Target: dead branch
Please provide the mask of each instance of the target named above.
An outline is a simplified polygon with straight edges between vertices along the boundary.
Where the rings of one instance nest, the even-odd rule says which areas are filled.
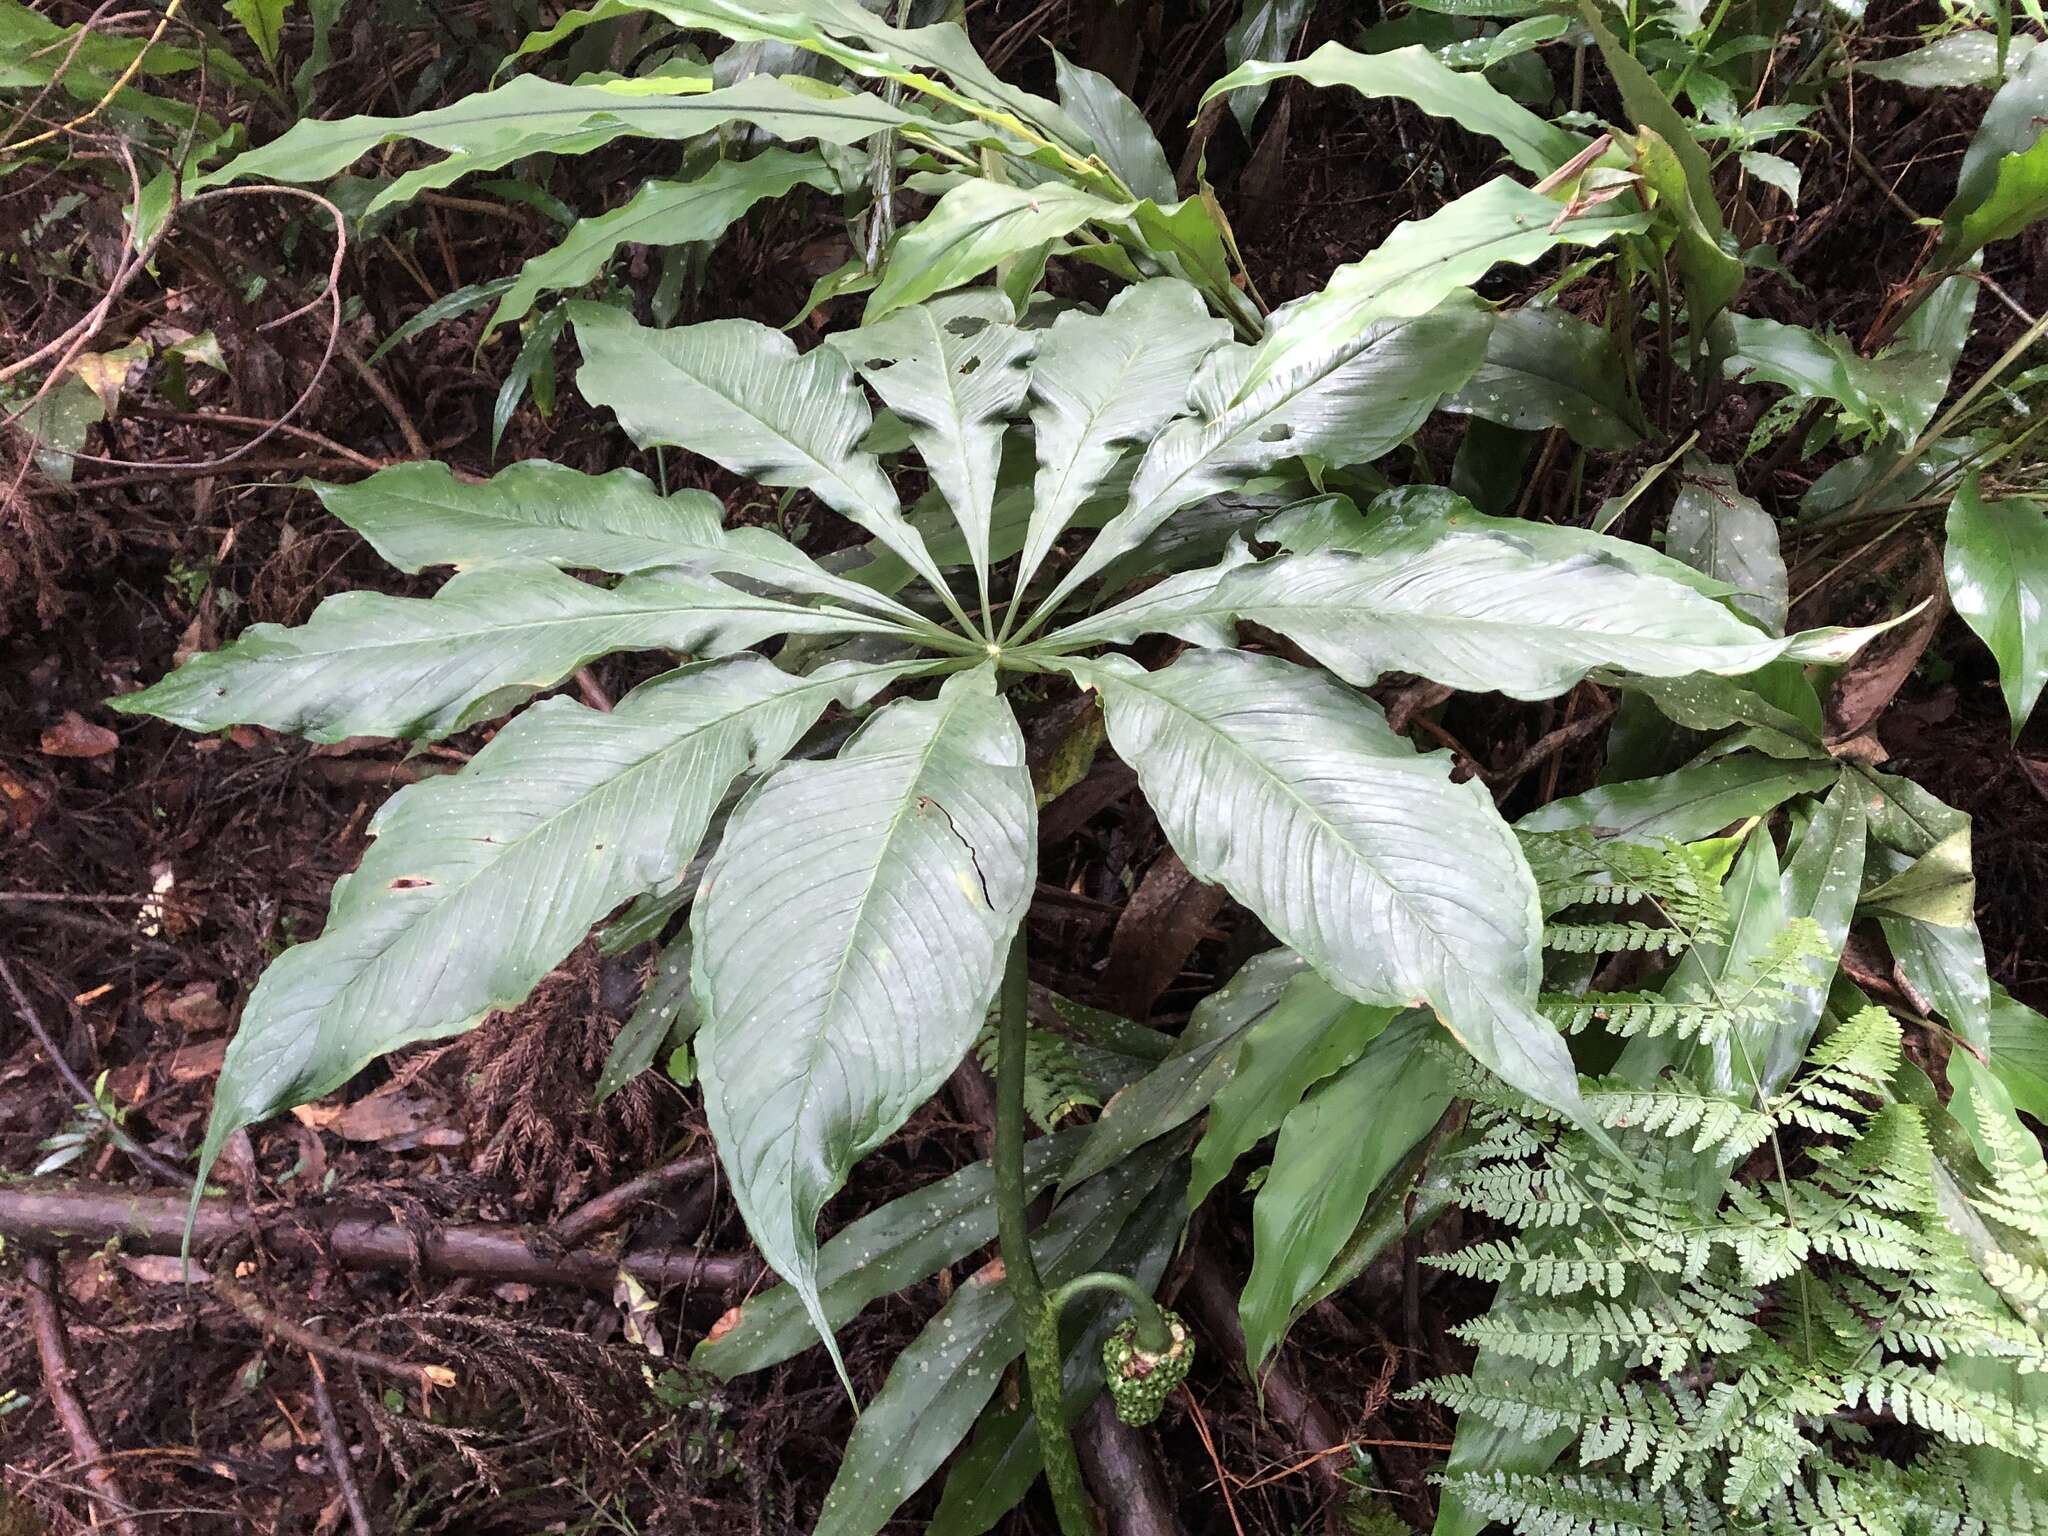
[[[434,1386],[453,1386],[456,1374],[444,1366],[421,1365],[339,1343],[272,1310],[224,1276],[213,1276],[213,1288],[240,1314],[266,1333],[302,1349],[312,1356],[323,1356],[368,1372],[411,1383],[424,1391]]]
[[[638,1176],[568,1212],[550,1228],[550,1236],[566,1247],[575,1247],[621,1223],[633,1206],[680,1184],[700,1181],[712,1173],[717,1163],[713,1153],[690,1153]]]
[[[352,1536],[374,1536],[363,1496],[354,1476],[345,1437],[340,1426],[317,1354],[309,1352],[313,1406],[326,1458],[341,1493],[350,1518]]]
[[[327,1257],[349,1269],[404,1270],[417,1266],[426,1273],[531,1283],[609,1294],[621,1268],[645,1284],[698,1286],[721,1291],[743,1290],[761,1281],[765,1267],[752,1255],[651,1247],[634,1249],[619,1257],[558,1244],[543,1229],[491,1224],[403,1225],[386,1213],[330,1208],[257,1212],[241,1201],[204,1198],[195,1213],[192,1247],[198,1255],[236,1238],[259,1237],[274,1252],[311,1258]],[[0,1186],[0,1236],[36,1243],[121,1241],[137,1252],[177,1254],[187,1217],[184,1197],[80,1184]]]
[[[68,1358],[68,1342],[56,1300],[56,1268],[48,1254],[34,1250],[26,1255],[23,1264],[25,1301],[47,1391],[76,1461],[83,1469],[86,1482],[97,1496],[89,1519],[95,1528],[101,1524],[100,1500],[116,1510],[107,1523],[122,1536],[140,1536],[130,1514],[134,1509],[107,1461],[84,1405],[73,1388],[73,1371]]]

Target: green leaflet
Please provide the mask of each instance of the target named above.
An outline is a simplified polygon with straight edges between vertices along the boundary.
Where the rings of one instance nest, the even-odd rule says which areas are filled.
[[[498,326],[523,318],[543,291],[581,287],[594,279],[622,244],[673,245],[716,240],[759,200],[782,196],[799,185],[830,191],[834,184],[831,170],[816,153],[770,149],[748,161],[720,160],[701,176],[689,181],[646,181],[628,202],[604,214],[579,220],[556,247],[525,262],[511,288],[502,295],[479,341],[488,339]]]
[[[2001,78],[1998,67],[1998,39],[1992,31],[1966,30],[1946,34],[1918,48],[1881,61],[1853,61],[1856,74],[1922,89],[1940,89],[1999,83]],[[2039,40],[2023,34],[2012,37],[2007,51],[2005,77],[2009,78],[2026,59]]]
[[[757,784],[735,812],[693,908],[694,989],[706,1020],[698,1042],[706,1109],[737,1202],[764,1257],[794,1288],[837,1359],[817,1284],[816,1217],[852,1165],[894,1131],[957,1065],[982,1025],[1035,881],[1036,812],[1021,733],[987,666],[951,677],[934,701],[897,701],[875,714],[831,762],[789,762]]]
[[[1353,1003],[1312,973],[1295,979],[1277,1005],[1249,1029],[1238,1051],[1235,1070],[1214,1101],[1205,1133],[1194,1153],[1189,1191],[1189,1207],[1198,1208],[1209,1192],[1228,1175],[1239,1158],[1276,1129],[1315,1084],[1348,1066],[1393,1019],[1396,1011]]]
[[[304,627],[257,624],[224,649],[195,656],[149,688],[109,700],[122,713],[153,715],[201,731],[249,722],[328,743],[359,735],[435,739],[505,713],[536,691],[552,686],[592,660],[622,649],[725,655],[779,634],[900,634],[900,626],[866,614],[798,606],[674,570],[632,576],[609,589],[583,583],[544,563],[518,559],[457,574],[431,599],[395,598],[372,592],[349,592],[324,600]]]
[[[1963,483],[1948,507],[1944,559],[1945,581],[1955,610],[1994,654],[2015,740],[2031,714],[2048,679],[2048,513],[2035,501],[2020,498],[1987,503],[1974,472]]]
[[[950,1300],[894,1362],[884,1387],[860,1417],[815,1528],[815,1536],[874,1536],[898,1507],[932,1475],[970,1431],[978,1413],[995,1393],[1009,1364],[1022,1354],[1025,1333],[1010,1287],[985,1270],[956,1288]],[[1184,1144],[1164,1141],[1129,1158],[1103,1177],[1090,1181],[1061,1202],[1031,1240],[1034,1259],[1048,1287],[1101,1266],[1120,1232],[1133,1225],[1149,1231],[1164,1216],[1177,1229],[1183,1203],[1160,1193]]]
[[[223,1063],[202,1157],[201,1177],[232,1132],[339,1087],[371,1060],[405,1044],[465,1031],[494,1009],[514,1006],[612,908],[639,892],[666,885],[691,858],[720,797],[740,773],[761,771],[782,756],[834,701],[857,702],[918,665],[840,667],[803,680],[750,655],[688,668],[645,683],[606,714],[560,698],[541,703],[498,732],[461,773],[401,789],[370,823],[375,840],[358,869],[336,885],[327,926],[317,940],[291,947],[269,967],[252,995]]]
[[[1991,1069],[2010,1096],[2014,1105],[2038,1122],[2048,1126],[2048,1019],[1994,985],[1992,989],[1989,1035]]]
[[[576,382],[586,400],[613,408],[623,428],[642,446],[662,444],[687,448],[766,485],[803,488],[880,539],[939,593],[947,588],[921,537],[905,520],[896,494],[876,457],[858,446],[871,425],[872,413],[842,354],[828,347],[799,355],[789,338],[756,322],[733,319],[662,330],[641,327],[619,309],[578,301],[567,305],[585,361]]]
[[[1607,332],[1564,311],[1547,307],[1525,306],[1493,316],[1485,361],[1469,383],[1442,403],[1445,411],[1470,415],[1524,432],[1559,426],[1586,447],[1612,452],[1625,452],[1642,440],[1642,425],[1627,393],[1625,372],[1614,340]]]
[[[1796,795],[1825,789],[1839,772],[1832,762],[1787,762],[1760,755],[1741,754],[1690,766],[1657,778],[1603,786],[1553,802],[1519,819],[1517,827],[1526,831],[1558,831],[1587,826],[1637,842],[1666,838],[1686,843],[1714,835],[1735,822],[1766,814]]]
[[[1313,0],[1242,0],[1237,19],[1224,36],[1224,60],[1233,73],[1248,63],[1284,65],[1298,44],[1313,7]],[[1229,106],[1242,131],[1249,137],[1260,108],[1270,90],[1270,84],[1260,83],[1235,88]],[[1223,88],[1221,83],[1205,95],[1204,102]]]
[[[980,179],[964,182],[946,193],[925,217],[903,232],[892,247],[882,280],[869,297],[863,323],[871,326],[888,314],[970,281],[1006,260],[1071,233],[1086,222],[1115,220],[1128,212],[1129,207],[1054,181],[1022,188]]]
[[[1137,106],[1106,76],[1072,63],[1054,48],[1053,53],[1060,104],[1092,139],[1096,153],[1135,196],[1162,205],[1175,201],[1174,176],[1159,142]]]
[[[1496,138],[1518,168],[1542,177],[1572,158],[1587,141],[1568,130],[1554,126],[1503,94],[1477,73],[1462,73],[1448,68],[1425,47],[1415,45],[1376,55],[1361,54],[1330,41],[1294,64],[1245,62],[1208,87],[1202,104],[1225,92],[1267,85],[1278,78],[1297,77],[1322,88],[1345,84],[1369,97],[1392,96],[1409,102],[1430,115],[1452,119],[1465,129]]]
[[[1073,309],[1061,315],[1044,333],[1030,378],[1031,416],[1038,467],[1018,578],[1020,590],[1085,502],[1093,496],[1132,443],[1150,441],[1168,421],[1189,411],[1188,386],[1203,358],[1229,338],[1228,323],[1210,316],[1195,288],[1174,279],[1157,279],[1119,291],[1100,316]]]
[[[1254,1201],[1254,1264],[1239,1302],[1248,1366],[1254,1376],[1284,1335],[1295,1307],[1316,1286],[1352,1236],[1373,1192],[1435,1125],[1451,1101],[1450,1072],[1429,1045],[1434,1033],[1426,1016],[1408,1015],[1387,1026],[1354,1061],[1314,1089],[1282,1121],[1272,1166]]]
[[[977,290],[933,300],[833,337],[829,341],[908,427],[910,435],[958,529],[976,576],[984,620],[989,614],[990,542],[1005,419],[1019,411],[1026,391],[1035,336],[1016,327],[1009,299],[992,290]]]
[[[687,490],[665,497],[639,472],[621,468],[596,477],[544,460],[531,460],[509,466],[484,482],[459,481],[444,463],[429,461],[396,465],[349,485],[313,484],[325,508],[367,539],[384,559],[409,574],[440,564],[468,568],[504,560],[537,559],[565,568],[631,573],[668,565],[695,565],[723,540],[721,505],[706,493]]]
[[[898,27],[855,0],[778,0],[773,9],[739,0],[627,0],[628,5],[663,15],[680,27],[712,30],[737,41],[783,41],[829,58],[859,75],[896,81],[918,95],[935,99],[997,127],[1012,146],[1023,141],[1020,131],[1037,131],[1077,155],[1084,153],[1088,137],[1058,105],[1006,82],[989,69],[958,24],[947,22],[912,28]],[[949,75],[961,90],[949,90],[936,77]]]
[[[1565,205],[1502,176],[1451,202],[1424,218],[1401,223],[1368,257],[1336,269],[1320,291],[1281,309],[1239,383],[1235,398],[1242,400],[1263,384],[1363,332],[1376,321],[1425,314],[1502,263],[1528,265],[1559,245],[1589,246],[1646,229],[1649,218],[1625,198],[1569,214]]]
[[[1678,583],[1715,599],[1732,595],[1735,588],[1644,544],[1600,535],[1578,527],[1482,514],[1466,499],[1440,486],[1410,485],[1375,496],[1365,517],[1344,497],[1323,498],[1285,511],[1266,525],[1261,536],[1296,554],[1336,548],[1367,555],[1426,548],[1452,532],[1489,532],[1507,536],[1547,558],[1561,561],[1590,554],[1622,562],[1632,569]]]
[[[1369,704],[1320,675],[1271,657],[1195,650],[1164,670],[1148,674],[1123,657],[1062,664],[1081,684],[1101,691],[1110,742],[1136,773],[1169,841],[1196,877],[1222,884],[1336,987],[1362,1003],[1429,1007],[1484,1066],[1569,1116],[1580,1112],[1576,1074],[1560,1037],[1535,1012],[1540,924],[1534,884],[1517,843],[1478,784],[1452,785],[1442,755],[1416,755]]]
[[[1755,500],[1739,490],[1732,470],[1694,455],[1686,462],[1667,528],[1666,547],[1672,556],[1735,588],[1734,606],[1758,621],[1771,634],[1781,634],[1787,619],[1788,581],[1776,523]]]
[[[1824,631],[1776,641],[1690,589],[1613,561],[1591,558],[1545,559],[1507,535],[1454,532],[1421,550],[1374,555],[1328,550],[1238,566],[1221,578],[1207,604],[1286,635],[1344,680],[1366,687],[1390,671],[1410,671],[1449,686],[1526,698],[1555,697],[1600,667],[1656,677],[1749,673],[1781,656],[1840,659],[1853,652],[1864,636]]]
[[[1956,192],[1944,214],[1944,235],[1936,258],[1954,266],[1988,241],[2007,237],[2041,214],[2048,194],[2048,153],[2040,150],[2043,117],[2048,115],[2048,54],[2036,47],[1994,96],[1959,169]]]
[[[1333,464],[1364,463],[1399,444],[1421,425],[1442,395],[1462,386],[1483,359],[1485,323],[1474,305],[1455,299],[1427,316],[1377,323],[1363,334],[1277,375],[1245,396],[1239,387],[1252,360],[1252,348],[1226,345],[1208,355],[1191,388],[1192,418],[1173,422],[1148,447],[1133,476],[1126,502],[1038,609],[1040,618],[1119,556],[1139,547],[1177,510],[1206,497],[1226,492],[1285,459],[1311,456]]]
[[[1724,364],[1729,377],[1760,380],[1784,386],[1800,399],[1825,399],[1835,403],[1848,423],[1865,431],[1909,431],[1913,422],[1930,419],[1947,388],[1947,372],[1929,367],[1930,358],[1918,352],[1896,349],[1875,360],[1862,358],[1844,337],[1754,316],[1730,315],[1724,322],[1733,347]]]
[[[1249,960],[1229,981],[1198,1004],[1173,1053],[1108,1103],[1063,1184],[1063,1190],[1120,1164],[1133,1152],[1188,1122],[1210,1105],[1235,1072],[1243,1034],[1277,1007],[1290,988],[1310,974],[1305,959],[1285,949],[1275,949]]]
[[[408,138],[449,152],[445,158],[396,178],[368,203],[366,215],[477,173],[538,153],[577,154],[623,137],[683,140],[733,122],[745,122],[784,140],[814,138],[845,145],[917,120],[874,96],[853,94],[795,77],[755,76],[729,88],[713,90],[707,77],[672,77],[591,85],[565,85],[536,76],[522,76],[444,107],[396,118],[360,116],[328,121],[304,119],[269,144],[250,150],[187,183],[186,193],[251,179],[305,183],[325,181],[384,143]]]
[[[687,1045],[702,1023],[689,992],[690,961],[687,937],[664,947],[656,957],[654,969],[632,1012],[614,1040],[595,1085],[594,1100],[600,1104],[652,1066],[663,1046],[671,1043],[687,1062]]]
[[[821,1304],[834,1326],[842,1326],[873,1301],[914,1284],[963,1259],[995,1238],[992,1166],[984,1159],[897,1199],[847,1225],[818,1251],[818,1282]],[[728,1330],[698,1345],[691,1362],[727,1380],[777,1364],[818,1343],[818,1335],[794,1287],[776,1287],[746,1301]],[[1090,1132],[1077,1128],[1034,1139],[1023,1149],[1027,1199],[1053,1184],[1067,1168]]]

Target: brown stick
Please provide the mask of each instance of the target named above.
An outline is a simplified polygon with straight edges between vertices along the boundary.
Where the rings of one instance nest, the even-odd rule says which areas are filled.
[[[100,1108],[98,1098],[63,1054],[4,958],[0,958],[0,977],[18,1013],[75,1096],[78,1103],[104,1124],[113,1143],[142,1169],[168,1182],[178,1183],[184,1176],[175,1166],[143,1146]]]
[[[1147,1436],[1118,1419],[1106,1394],[1097,1397],[1077,1427],[1076,1446],[1087,1480],[1107,1521],[1107,1536],[1182,1536],[1173,1501]]]
[[[680,1184],[698,1181],[712,1174],[717,1162],[712,1153],[692,1153],[650,1170],[573,1209],[553,1224],[549,1235],[566,1247],[578,1246],[624,1221],[633,1206]]]
[[[374,1536],[363,1496],[354,1476],[346,1442],[317,1355],[309,1352],[313,1406],[326,1457],[349,1514],[352,1536]]]
[[[324,1356],[360,1369],[414,1384],[423,1391],[434,1386],[453,1386],[457,1377],[447,1367],[420,1365],[339,1343],[268,1308],[249,1293],[222,1276],[213,1276],[214,1289],[237,1311],[264,1332],[315,1355]]]
[[[98,1500],[103,1500],[117,1511],[109,1523],[123,1536],[138,1536],[137,1525],[128,1517],[134,1508],[107,1462],[85,1407],[72,1386],[73,1371],[68,1358],[68,1343],[56,1301],[56,1269],[49,1255],[33,1250],[24,1257],[25,1299],[47,1391],[72,1452],[96,1498],[89,1520],[95,1528],[101,1524]]]
[[[722,1291],[744,1290],[761,1280],[764,1266],[752,1255],[643,1247],[617,1258],[585,1249],[559,1249],[542,1229],[482,1224],[437,1225],[416,1232],[385,1215],[357,1210],[285,1210],[266,1216],[230,1199],[201,1200],[193,1230],[193,1250],[200,1253],[233,1238],[258,1234],[277,1252],[308,1257],[330,1256],[345,1267],[365,1270],[408,1269],[416,1263],[427,1273],[523,1282],[609,1293],[621,1267],[645,1284],[702,1286]],[[131,1193],[102,1186],[55,1184],[0,1186],[0,1234],[19,1241],[100,1243],[116,1239],[141,1252],[178,1253],[185,1222],[185,1200],[175,1195]]]

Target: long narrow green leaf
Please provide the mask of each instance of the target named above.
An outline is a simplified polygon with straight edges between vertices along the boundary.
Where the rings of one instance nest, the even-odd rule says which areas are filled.
[[[996,1235],[992,1165],[984,1159],[895,1200],[842,1228],[818,1253],[818,1282],[821,1305],[835,1328],[849,1322],[871,1302],[923,1280],[988,1244]],[[818,1344],[818,1335],[794,1287],[776,1287],[748,1300],[725,1329],[696,1347],[691,1363],[726,1380],[772,1366]],[[1076,1127],[1028,1142],[1022,1154],[1028,1199],[1060,1179],[1090,1132]]]
[[[1348,1066],[1395,1017],[1395,1010],[1353,1003],[1316,975],[1298,978],[1278,1005],[1248,1031],[1239,1050],[1235,1070],[1213,1103],[1206,1130],[1192,1158],[1189,1192],[1190,1208],[1198,1208],[1209,1192],[1228,1175],[1238,1159],[1276,1129],[1315,1084]]]
[[[337,884],[327,927],[317,940],[290,948],[267,970],[250,999],[223,1064],[201,1161],[209,1164],[233,1131],[332,1091],[373,1059],[408,1043],[461,1032],[495,1009],[514,1006],[614,906],[668,882],[693,856],[713,810],[734,778],[776,762],[834,701],[857,702],[916,666],[841,667],[807,678],[790,677],[759,657],[739,657],[674,672],[638,688],[608,714],[562,699],[546,701],[501,730],[459,775],[427,780],[398,792],[372,822],[373,843],[358,870]]]
[[[1961,485],[1948,510],[1944,559],[1947,588],[1956,611],[1992,652],[2015,739],[2026,724],[2048,680],[2048,511],[2033,500],[1985,501],[1974,473]]]
[[[867,586],[829,573],[782,537],[762,527],[724,528],[722,505],[705,491],[683,490],[664,496],[640,473],[625,468],[593,476],[547,461],[531,460],[509,466],[486,481],[462,481],[438,461],[394,465],[351,485],[313,484],[327,510],[365,537],[383,558],[408,573],[443,564],[465,569],[509,560],[540,559],[562,568],[629,574],[666,567],[746,576],[789,592],[828,597],[914,621],[916,615]]]
[[[1018,1315],[1014,1288],[1002,1283],[999,1269],[970,1276],[895,1361],[882,1390],[859,1418],[814,1530],[814,1536],[876,1536],[897,1508],[933,1475],[966,1436],[1024,1347],[1025,1321]],[[1148,1226],[1162,1215],[1179,1216],[1180,1200],[1160,1197],[1182,1145],[1163,1143],[1136,1155],[1066,1198],[1031,1239],[1034,1260],[1045,1282],[1052,1286],[1101,1266],[1120,1233],[1136,1221]],[[1149,1220],[1139,1214],[1148,1206],[1157,1207]]]
[[[1009,300],[997,291],[981,290],[948,296],[895,312],[882,321],[837,334],[829,340],[910,430],[910,434],[961,534],[977,580],[984,618],[989,610],[990,539],[1005,419],[1020,411],[1029,379],[1028,364],[1037,337],[1016,327]]]
[[[1020,591],[1084,502],[1092,497],[1131,444],[1150,441],[1167,422],[1191,409],[1187,385],[1204,358],[1229,338],[1229,324],[1210,315],[1195,288],[1176,279],[1158,279],[1121,290],[1100,316],[1072,310],[1060,316],[1045,334],[1031,375],[1032,423],[1038,462],[1030,521],[1017,577]]]
[[[784,140],[814,138],[845,145],[917,121],[912,114],[871,95],[843,92],[812,81],[759,76],[714,91],[708,77],[673,76],[590,85],[569,85],[524,75],[492,90],[475,93],[445,107],[394,118],[361,116],[332,120],[303,119],[278,138],[188,182],[187,192],[252,179],[305,183],[325,181],[382,144],[408,138],[448,152],[445,158],[400,176],[371,199],[366,214],[407,201],[418,194],[537,153],[575,154],[624,137],[682,140],[734,122],[747,123]]]
[[[1254,1264],[1239,1302],[1248,1367],[1255,1373],[1281,1340],[1297,1303],[1307,1296],[1351,1237],[1373,1191],[1433,1128],[1451,1100],[1450,1072],[1427,1046],[1431,1034],[1426,1018],[1411,1016],[1397,1022],[1366,1044],[1358,1058],[1311,1092],[1283,1121],[1272,1166],[1254,1202]]]
[[[767,485],[803,488],[880,539],[940,594],[948,590],[921,537],[905,519],[896,494],[876,457],[858,447],[873,421],[870,408],[842,354],[826,346],[801,355],[787,336],[755,322],[735,318],[664,330],[644,328],[616,308],[578,301],[568,306],[585,359],[576,383],[587,400],[614,409],[623,428],[642,446],[680,446]]]
[[[771,149],[749,160],[721,160],[703,175],[691,181],[646,181],[628,202],[606,214],[580,220],[556,247],[523,263],[513,285],[504,293],[483,332],[484,340],[501,325],[520,319],[544,291],[581,287],[594,279],[622,244],[673,245],[717,239],[758,201],[781,196],[800,185],[829,191],[835,182],[830,169],[816,153]]]
[[[258,624],[222,650],[197,655],[153,686],[109,701],[122,712],[153,715],[201,731],[253,723],[328,743],[359,735],[435,739],[500,714],[601,656],[624,650],[664,650],[687,654],[729,654],[779,634],[903,633],[899,626],[876,616],[796,605],[747,593],[722,582],[672,571],[631,576],[611,590],[583,583],[543,562],[519,560],[478,568],[455,576],[430,600],[353,591],[325,600],[304,627]]]
[[[1518,845],[1478,783],[1451,784],[1447,756],[1418,756],[1370,704],[1325,677],[1272,657],[1194,650],[1163,671],[1147,673],[1125,658],[1061,663],[1084,685],[1101,691],[1111,743],[1136,772],[1166,836],[1196,877],[1222,884],[1337,988],[1362,1003],[1428,1007],[1483,1065],[1530,1095],[1577,1119],[1581,1113],[1575,1071],[1561,1038],[1535,1013],[1540,925],[1535,886]]]
[[[1479,74],[1454,71],[1443,64],[1429,49],[1417,44],[1370,56],[1330,41],[1295,63],[1246,62],[1208,87],[1202,104],[1226,92],[1267,85],[1279,78],[1298,77],[1318,87],[1347,86],[1370,98],[1391,97],[1407,101],[1430,115],[1450,119],[1468,131],[1485,134],[1500,142],[1513,162],[1523,170],[1542,177],[1569,160],[1586,144],[1582,137],[1554,125],[1507,97]]]
[[[1379,320],[1424,314],[1501,263],[1530,264],[1559,245],[1591,246],[1647,227],[1648,217],[1625,198],[1569,215],[1564,205],[1502,176],[1451,202],[1425,218],[1403,222],[1367,257],[1336,269],[1321,290],[1275,313],[1270,331],[1238,386],[1240,400],[1305,359],[1345,342]]]
[[[1487,325],[1475,305],[1459,300],[1416,318],[1380,322],[1352,341],[1284,370],[1245,396],[1239,387],[1252,360],[1252,348],[1226,345],[1209,355],[1192,387],[1193,418],[1175,422],[1152,441],[1134,475],[1126,503],[1039,608],[1048,614],[1074,589],[1150,537],[1173,513],[1199,499],[1228,491],[1284,459],[1309,456],[1334,464],[1364,463],[1391,449],[1419,427],[1443,395],[1462,386],[1483,360]]]
[[[738,1204],[763,1255],[792,1285],[837,1359],[817,1285],[815,1220],[852,1165],[894,1131],[958,1064],[982,1024],[1035,881],[1035,806],[1020,730],[995,689],[992,667],[953,676],[934,702],[899,701],[882,710],[830,762],[790,762],[761,781],[735,812],[693,910],[694,987],[707,1021],[699,1037],[706,1110]]]
[[[871,326],[889,314],[977,278],[1008,259],[1070,234],[1089,221],[1106,222],[1125,216],[1130,207],[1055,181],[1024,188],[975,178],[951,188],[925,217],[903,232],[892,246],[882,279],[868,299],[864,322]]]

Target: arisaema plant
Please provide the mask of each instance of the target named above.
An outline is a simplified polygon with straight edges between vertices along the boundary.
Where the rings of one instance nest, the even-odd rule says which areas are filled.
[[[1364,690],[1390,672],[1536,700],[1602,671],[1662,680],[1846,655],[1854,634],[1771,635],[1721,600],[1729,588],[1647,548],[1555,526],[1527,537],[1448,498],[1391,496],[1364,517],[1335,497],[1245,501],[1246,485],[1366,463],[1402,442],[1485,362],[1491,317],[1466,294],[1264,371],[1187,283],[1161,278],[1123,290],[1098,313],[971,290],[906,307],[801,354],[782,334],[736,319],[655,331],[601,305],[574,308],[581,390],[644,447],[686,450],[777,490],[807,493],[869,536],[863,557],[816,561],[765,527],[727,527],[709,495],[531,462],[476,483],[419,463],[320,491],[328,508],[404,570],[457,569],[432,599],[344,594],[295,630],[262,625],[119,704],[205,731],[247,721],[325,741],[366,734],[430,739],[499,718],[613,651],[659,651],[691,658],[601,711],[565,697],[542,698],[502,725],[461,772],[402,789],[375,819],[372,849],[337,889],[325,932],[281,955],[253,993],[223,1067],[205,1155],[241,1126],[333,1090],[376,1056],[510,1008],[611,913],[688,913],[686,945],[707,1115],[748,1228],[827,1343],[843,1313],[820,1278],[816,1225],[826,1199],[957,1067],[1000,998],[999,1133],[991,1196],[1003,1237],[1004,1298],[1028,1324],[1045,1316],[1044,1288],[1091,1273],[1124,1217],[1094,1225],[1074,1167],[1045,1234],[1026,1240],[1025,1199],[1058,1172],[1023,1146],[1024,926],[1035,884],[1037,802],[1018,716],[1075,687],[1091,692],[1168,839],[1195,876],[1224,885],[1343,1005],[1423,1009],[1491,1074],[1596,1136],[1564,1038],[1537,1009],[1543,916],[1529,862],[1484,789],[1396,733]],[[1032,1370],[1050,1479],[1071,1513],[1055,1332]],[[1155,635],[1185,647],[1153,668],[1119,648]],[[898,480],[918,460],[930,489],[906,510]],[[1130,1164],[1078,1170],[1142,1189]]]

